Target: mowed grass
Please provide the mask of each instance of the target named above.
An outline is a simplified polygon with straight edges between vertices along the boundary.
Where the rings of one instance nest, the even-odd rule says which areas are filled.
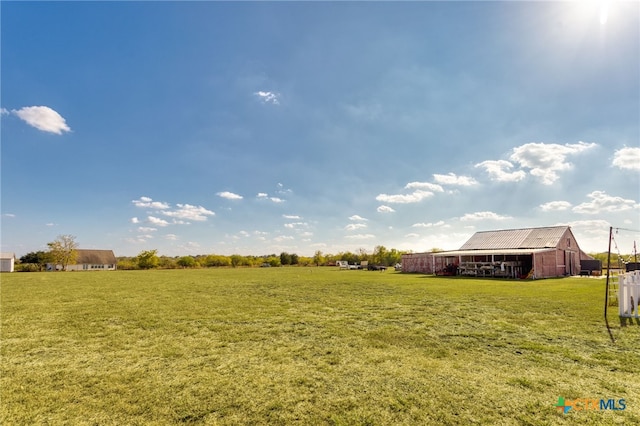
[[[604,280],[577,278],[523,281],[426,277],[392,272],[342,271],[332,268],[269,268],[261,269],[232,269],[2,274],[1,279],[2,348],[0,421],[3,425],[60,424],[86,425],[245,424],[325,424],[329,425],[450,424],[554,425],[559,424],[640,424],[640,324],[635,321],[620,322],[615,306],[610,309],[611,339],[603,318]],[[626,410],[559,412],[554,405],[559,398],[626,399]]]

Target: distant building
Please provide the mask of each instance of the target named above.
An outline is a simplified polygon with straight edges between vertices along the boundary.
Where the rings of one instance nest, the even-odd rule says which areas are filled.
[[[537,278],[557,277],[581,274],[581,261],[594,259],[582,251],[568,226],[548,227],[476,232],[459,250],[453,251],[406,254],[402,256],[402,272],[418,272],[432,274],[477,276],[486,277]]]
[[[112,250],[98,250],[76,249],[77,257],[75,264],[67,265],[67,271],[99,271],[116,270],[117,266],[117,260]],[[62,269],[60,265],[47,264],[47,270],[49,271]]]
[[[0,254],[0,272],[14,272],[15,264],[15,253],[3,252],[1,253]]]

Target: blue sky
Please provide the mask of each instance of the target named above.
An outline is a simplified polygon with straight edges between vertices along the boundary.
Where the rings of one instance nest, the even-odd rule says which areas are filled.
[[[459,248],[475,231],[569,224],[583,250],[607,251],[609,225],[621,228],[615,239],[621,253],[631,253],[640,228],[640,9],[639,2],[593,2],[261,2],[2,2],[1,7],[1,215],[1,249],[21,255],[42,249],[60,234],[74,234],[81,248],[113,249],[117,255],[133,255],[151,248],[165,255],[299,253],[371,250],[377,245],[415,251]]]

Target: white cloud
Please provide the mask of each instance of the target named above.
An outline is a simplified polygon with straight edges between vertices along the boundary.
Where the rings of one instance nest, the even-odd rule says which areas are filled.
[[[286,189],[282,183],[278,183],[277,185],[277,189],[278,188],[276,192],[280,194],[287,195],[292,193],[293,192],[291,189],[287,188]]]
[[[174,241],[178,239],[177,235],[175,234],[167,234],[163,237],[167,240],[169,240]]]
[[[8,115],[9,113],[9,111],[5,108],[0,108],[0,115]]]
[[[349,217],[349,220],[354,221],[367,221],[369,220],[365,218],[358,215],[353,215]]]
[[[193,252],[194,250],[198,250],[202,247],[201,246],[198,242],[194,242],[190,241],[180,245],[178,247],[188,252]]]
[[[465,176],[458,176],[454,173],[450,173],[446,175],[436,174],[433,175],[434,179],[437,183],[447,185],[468,186],[472,186],[478,184],[476,180],[471,177]]]
[[[348,224],[345,228],[345,230],[350,231],[359,230],[357,229],[367,228],[367,225],[363,223],[351,223],[353,224]]]
[[[255,235],[257,240],[262,241],[266,241],[266,237],[270,234],[267,232],[255,230],[254,232],[253,230],[253,235]]]
[[[437,192],[444,192],[444,191],[441,185],[425,182],[411,182],[407,184],[406,183],[405,189],[426,189],[430,191]]]
[[[546,212],[549,211],[563,211],[567,210],[571,207],[571,203],[570,203],[566,201],[554,201],[546,203],[540,205],[541,210]]]
[[[595,220],[581,220],[554,224],[560,226],[570,226],[579,243],[581,249],[590,252],[606,251],[609,238],[609,230],[610,224],[607,220],[597,219]]]
[[[586,220],[570,221],[572,222],[557,224],[560,226],[565,225],[573,227],[577,227],[581,226],[584,227],[591,227],[604,228],[608,230],[610,224],[607,220],[597,219],[595,220]]]
[[[216,194],[222,198],[223,198],[231,200],[239,200],[244,198],[240,195],[227,191],[222,191],[224,192],[219,192]]]
[[[619,150],[615,151],[613,160],[612,165],[621,169],[625,170],[640,171],[640,148],[636,147],[626,147]]]
[[[372,239],[375,238],[375,235],[371,234],[356,234],[354,235],[347,235],[345,238],[349,239],[358,240]]]
[[[266,193],[258,193],[257,198],[260,199],[268,200],[274,203],[282,203],[286,201],[278,197],[268,197],[270,196]],[[284,191],[280,191],[278,192],[283,192],[284,194]],[[290,189],[289,192],[291,192]]]
[[[163,219],[152,216],[148,216],[147,218],[147,222],[152,224],[156,226],[165,227],[169,225],[169,224],[170,223]]]
[[[12,113],[16,115],[21,119],[31,126],[43,131],[51,133],[60,134],[71,131],[70,127],[66,124],[66,120],[56,111],[46,106],[32,106],[30,107],[24,107],[18,110],[12,110]]]
[[[391,213],[396,211],[394,209],[390,207],[385,205],[382,205],[377,208],[377,212],[384,213]]]
[[[140,223],[139,219],[136,217],[134,217],[130,219],[130,222],[134,224],[136,224]]]
[[[504,160],[489,160],[476,164],[475,167],[484,168],[491,179],[501,182],[516,182],[525,178],[526,174],[524,171],[520,170],[512,172],[513,164]]]
[[[434,195],[434,193],[432,192],[421,190],[417,190],[410,194],[395,194],[397,195],[379,194],[375,199],[382,202],[403,204],[412,203],[416,203],[421,201]]]
[[[177,204],[178,209],[173,211],[166,211],[162,213],[165,215],[173,218],[200,221],[205,221],[207,218],[207,216],[214,216],[215,213],[201,206],[196,206],[188,204]]]
[[[274,238],[273,237],[273,241],[278,242],[288,241],[296,239],[292,236],[279,236]]]
[[[594,191],[586,196],[591,199],[591,201],[582,203],[574,207],[572,210],[577,213],[590,214],[597,214],[603,212],[614,212],[640,208],[640,205],[636,201],[608,195],[603,191]]]
[[[136,237],[128,238],[125,239],[125,241],[134,244],[139,244],[146,243],[150,238],[151,240],[152,236],[146,235],[137,235]]]
[[[145,208],[150,208],[162,210],[167,209],[171,206],[168,203],[155,201],[148,197],[143,197],[137,200],[133,200],[132,202],[136,207]]]
[[[491,220],[503,220],[510,219],[512,217],[499,215],[493,212],[484,211],[482,212],[478,212],[470,213],[466,214],[459,219],[462,221],[470,221]]]
[[[291,220],[297,220],[301,219],[301,217],[297,215],[282,215],[283,218]]]
[[[414,227],[421,227],[428,228],[437,227],[441,227],[445,225],[445,222],[443,221],[438,221],[440,222],[432,223],[416,223],[411,226]]]
[[[5,217],[10,218],[15,218],[16,216],[16,215],[11,213],[7,213],[2,215]]]
[[[557,144],[535,143],[530,143],[514,148],[510,159],[520,164],[521,167],[530,169],[530,174],[538,178],[546,185],[551,185],[559,178],[558,172],[570,169],[572,168],[572,164],[566,160],[568,155],[578,154],[598,146],[594,143],[579,142],[576,144],[569,144],[561,145]]]
[[[297,229],[304,228],[308,227],[308,223],[304,222],[295,222],[291,223],[283,224],[285,225],[283,226],[289,229]]]
[[[146,227],[140,226],[142,227],[138,227],[138,231],[141,232],[147,232],[145,233],[157,231],[157,228],[150,227]]]
[[[263,103],[270,103],[276,105],[280,104],[279,103],[279,99],[280,95],[277,93],[269,91],[259,91],[254,93],[254,95],[258,97]]]
[[[421,236],[418,234],[414,233],[410,233],[405,235],[405,238],[418,238]]]

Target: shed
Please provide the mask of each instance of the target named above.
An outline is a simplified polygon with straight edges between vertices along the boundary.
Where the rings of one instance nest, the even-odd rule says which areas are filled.
[[[0,255],[0,272],[14,272],[15,264],[15,254],[11,252],[2,252]]]
[[[417,272],[447,275],[460,275],[490,277],[535,278],[556,277],[579,274],[581,270],[581,259],[593,259],[581,251],[576,240],[568,226],[549,227],[488,231],[477,232],[464,244],[458,250],[441,252],[403,255],[403,272]]]

